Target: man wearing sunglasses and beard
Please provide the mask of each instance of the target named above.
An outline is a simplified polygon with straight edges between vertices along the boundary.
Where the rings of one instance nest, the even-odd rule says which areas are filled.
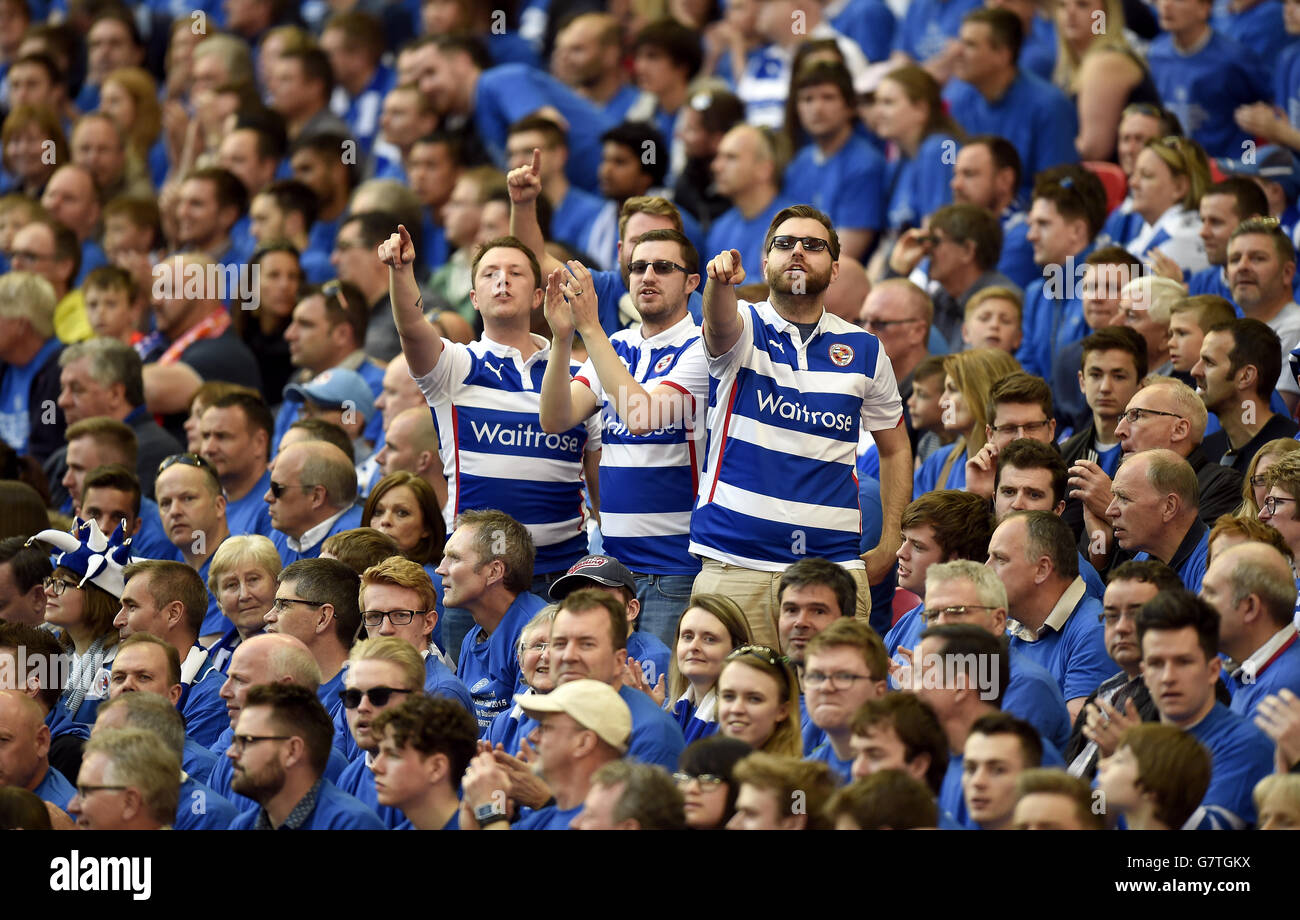
[[[900,542],[900,514],[911,498],[912,458],[897,385],[888,356],[875,336],[824,310],[824,292],[838,275],[839,241],[829,217],[813,207],[801,205],[780,210],[769,227],[761,267],[771,298],[758,304],[739,301],[734,288],[747,280],[738,249],[721,252],[707,265],[703,336],[712,384],[708,415],[708,457],[691,523],[690,551],[704,559],[694,593],[715,592],[731,596],[745,609],[755,641],[775,641],[778,584],[782,570],[803,557],[820,556],[846,568],[856,581],[858,601],[855,617],[868,620],[871,606],[868,581],[879,582],[891,568]],[[867,431],[879,450],[883,507],[882,539],[874,549],[859,555],[860,521],[855,466],[856,450]]]

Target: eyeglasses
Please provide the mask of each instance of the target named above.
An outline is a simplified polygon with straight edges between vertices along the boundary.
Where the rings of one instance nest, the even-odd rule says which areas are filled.
[[[798,243],[802,243],[805,252],[821,252],[829,249],[829,241],[813,237],[802,237],[786,235],[781,235],[773,238],[770,247],[780,250],[793,250]]]
[[[992,606],[967,604],[969,605],[957,605],[941,608],[923,610],[921,615],[924,623],[933,623],[941,616],[953,618],[966,616],[969,610],[993,610],[998,608]]]
[[[353,249],[363,248],[367,245],[359,241],[340,240],[336,240],[334,248],[339,252],[346,252]]]
[[[1266,474],[1258,474],[1250,477],[1250,483],[1253,488],[1262,488],[1268,485]]]
[[[1118,624],[1121,620],[1126,619],[1136,622],[1137,610],[1126,610],[1124,611],[1114,611],[1104,612],[1097,615],[1099,623],[1112,627]]]
[[[1146,415],[1153,415],[1171,417],[1181,419],[1185,418],[1175,413],[1144,408],[1132,408],[1121,413],[1121,417],[1133,424],[1138,422]]]
[[[283,612],[288,605],[293,604],[300,604],[318,608],[325,605],[326,602],[315,602],[303,599],[293,598],[277,598],[274,601],[271,609],[278,614]]]
[[[53,576],[46,576],[41,583],[44,590],[54,597],[59,597],[63,594],[67,587],[76,587],[78,583]]]
[[[405,626],[410,624],[416,616],[424,616],[428,610],[399,610],[381,611],[377,610],[363,611],[362,616],[365,627],[380,627],[385,617],[395,626]]]
[[[643,275],[647,269],[652,267],[656,275],[664,275],[679,271],[683,273],[688,273],[688,269],[684,266],[669,260],[654,260],[650,261],[638,260],[629,263],[628,267],[630,275]]]
[[[1000,435],[1014,435],[1018,437],[1027,437],[1050,426],[1050,420],[1045,419],[1040,421],[1020,424],[1014,424],[990,427],[993,432]]]
[[[87,799],[92,794],[99,791],[124,791],[132,787],[121,785],[79,785],[75,786],[77,797],[83,800]]]
[[[314,486],[306,486],[302,484],[287,484],[281,483],[271,480],[269,484],[269,489],[275,499],[279,500],[287,489],[294,488],[305,490],[314,489]]]
[[[525,651],[544,652],[549,646],[548,642],[536,642],[523,647]]]
[[[704,788],[711,788],[719,786],[726,781],[724,777],[713,774],[691,774],[683,772],[674,772],[673,778],[677,786],[685,787],[696,781]]]
[[[337,695],[346,709],[354,709],[360,706],[363,697],[369,700],[373,706],[382,707],[386,705],[394,693],[409,694],[415,691],[405,689],[385,687],[375,687],[365,691],[354,688],[339,690]]]
[[[53,259],[53,254],[48,254],[38,253],[27,250],[12,250],[6,254],[10,262],[38,262]]]
[[[805,675],[805,688],[818,688],[829,682],[832,689],[839,691],[846,691],[852,689],[857,680],[872,680],[871,676],[844,672],[827,673],[818,671],[807,671]]]
[[[231,746],[237,754],[242,754],[248,745],[257,742],[287,740],[294,736],[257,736],[245,734],[235,734],[232,738]]]
[[[1278,505],[1290,503],[1296,503],[1297,499],[1286,498],[1282,498],[1275,496],[1267,496],[1262,504],[1262,509],[1267,511],[1271,516],[1276,514]]]

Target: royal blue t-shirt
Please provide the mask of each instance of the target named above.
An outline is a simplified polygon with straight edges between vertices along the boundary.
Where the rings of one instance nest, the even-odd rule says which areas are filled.
[[[919,496],[936,489],[963,490],[966,482],[966,473],[967,451],[963,450],[953,462],[943,485],[938,485],[938,477],[948,457],[957,445],[953,444],[945,445],[931,453],[914,475],[914,495]]]
[[[924,218],[940,207],[951,203],[951,180],[958,143],[946,134],[936,133],[930,135],[921,142],[914,157],[901,159],[894,165],[891,188],[887,208],[886,222],[891,230],[899,230],[919,226]]]
[[[1114,663],[1105,650],[1102,626],[1098,619],[1103,604],[1096,598],[1084,593],[1060,631],[1049,628],[1036,642],[1027,642],[1012,634],[1010,640],[1011,648],[1044,667],[1055,678],[1066,701],[1088,696],[1108,677],[1114,673]]]
[[[1266,665],[1252,675],[1242,672],[1235,677],[1225,674],[1223,679],[1232,695],[1231,711],[1248,719],[1252,719],[1261,700],[1268,695],[1275,695],[1285,687],[1300,696],[1300,644],[1293,635]]]
[[[662,675],[667,680],[670,653],[668,647],[656,636],[650,633],[639,631],[629,633],[627,641],[627,654],[641,663],[643,673],[649,686],[654,687]]]
[[[173,826],[174,830],[228,830],[240,814],[233,803],[190,774],[181,784],[177,810]]]
[[[1249,721],[1216,701],[1212,710],[1196,725],[1186,730],[1209,750],[1212,762],[1210,783],[1199,810],[1189,822],[1190,829],[1220,829],[1225,825],[1215,817],[1228,817],[1229,826],[1238,821],[1245,825],[1254,824],[1256,816],[1252,795],[1255,784],[1274,769],[1274,747],[1272,741]],[[1215,815],[1216,811],[1227,812],[1229,816]]]
[[[410,823],[403,812],[395,808],[381,805],[378,801],[374,774],[363,755],[352,762],[339,777],[337,784],[340,790],[352,796],[376,813],[387,828],[397,830]]]
[[[46,774],[33,791],[36,796],[45,801],[55,805],[66,812],[68,806],[71,800],[76,794],[76,788],[58,770],[51,766],[47,766]]]
[[[902,51],[918,62],[923,62],[944,50],[949,41],[955,40],[959,33],[962,20],[968,12],[982,6],[981,0],[913,0],[907,6],[906,12],[894,35],[894,49]]]
[[[487,734],[496,715],[508,709],[521,682],[521,673],[516,652],[519,637],[524,627],[547,603],[539,597],[526,591],[517,596],[492,634],[485,639],[482,627],[476,623],[464,637],[458,659],[458,677],[468,689],[481,734]]]
[[[736,207],[731,208],[715,220],[709,231],[705,250],[709,255],[703,257],[706,261],[722,251],[733,249],[740,251],[742,264],[748,277],[762,278],[761,263],[765,253],[763,245],[771,222],[778,212],[788,203],[784,196],[779,194],[773,200],[768,207],[751,218],[747,220]]]
[[[320,786],[316,804],[300,828],[302,830],[385,830],[385,825],[377,815],[354,797],[341,791],[327,779],[323,779]],[[231,830],[251,830],[256,828],[259,814],[258,809],[240,813],[231,826]]]
[[[836,779],[837,785],[844,786],[852,782],[852,769],[854,757],[844,760],[838,758],[830,741],[827,740],[814,749],[805,759],[811,761],[826,763],[830,768]]]
[[[511,830],[569,830],[571,822],[583,811],[583,803],[573,808],[564,810],[555,805],[548,806],[530,813],[511,826]]]
[[[1013,648],[1009,656],[1010,678],[1002,699],[1001,709],[1033,724],[1042,737],[1060,750],[1069,742],[1072,725],[1062,692],[1053,675],[1039,664]]]
[[[836,228],[878,230],[885,225],[886,190],[885,185],[886,165],[884,159],[866,140],[851,134],[839,150],[825,157],[815,144],[805,145],[785,169],[783,194],[778,198],[812,205],[827,214]],[[719,251],[725,247],[725,238],[710,232],[709,251]],[[758,268],[758,261],[749,262],[749,250],[734,244],[732,248],[741,249],[744,266]],[[759,250],[761,258],[761,243],[770,222],[770,215],[762,227]],[[771,213],[781,210],[778,205]]]
[[[269,507],[264,498],[270,484],[270,474],[268,470],[243,498],[228,503],[226,509],[227,525],[231,535],[243,535],[258,534],[269,537],[273,529],[271,523]]]

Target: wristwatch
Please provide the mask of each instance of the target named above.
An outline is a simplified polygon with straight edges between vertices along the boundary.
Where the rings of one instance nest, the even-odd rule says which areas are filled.
[[[474,811],[475,818],[481,829],[499,821],[508,821],[508,816],[504,807],[495,796],[493,801],[476,807]]]

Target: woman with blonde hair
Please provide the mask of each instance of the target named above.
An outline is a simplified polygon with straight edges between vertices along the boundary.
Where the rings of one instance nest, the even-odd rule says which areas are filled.
[[[985,427],[991,421],[987,416],[990,391],[996,382],[1022,369],[1015,358],[1001,349],[979,348],[946,356],[942,361],[945,374],[943,394],[939,403],[944,430],[958,435],[954,442],[933,452],[914,474],[914,494],[919,496],[934,489],[963,489],[966,481],[966,462],[983,448],[985,441]]]
[[[161,138],[162,124],[162,107],[158,100],[157,84],[148,71],[138,67],[126,67],[113,70],[105,77],[101,90],[99,110],[115,121],[127,141],[128,153],[128,175],[139,169],[146,169],[153,185],[160,186],[166,177],[169,166],[166,148]]]
[[[1169,328],[1172,306],[1187,296],[1187,290],[1183,285],[1168,278],[1155,275],[1144,275],[1132,279],[1120,289],[1119,300],[1121,323],[1139,333],[1147,346],[1149,376],[1166,376],[1172,372],[1173,366],[1169,351]]]
[[[1130,182],[1133,212],[1143,219],[1142,228],[1126,247],[1133,255],[1154,260],[1162,274],[1172,274],[1172,266],[1177,266],[1186,278],[1209,265],[1201,235],[1200,200],[1211,182],[1209,163],[1205,152],[1197,141],[1173,135],[1150,140],[1138,155]]]
[[[775,755],[802,758],[803,750],[800,726],[799,683],[793,664],[768,646],[742,645],[727,655],[717,681],[719,734],[747,742],[756,750]]]
[[[1160,97],[1146,64],[1130,45],[1125,33],[1125,19],[1121,0],[1060,0],[1056,8],[1057,54],[1053,82],[1077,104],[1079,129],[1074,145],[1083,160],[1115,161],[1120,119],[1127,105],[1138,103],[1160,104]]]
[[[731,598],[718,594],[698,594],[692,596],[677,625],[669,668],[669,699],[674,701],[670,712],[682,728],[687,743],[717,733],[717,681],[728,655],[735,649],[750,644],[751,636],[743,611]]]
[[[1267,442],[1261,446],[1251,461],[1242,485],[1242,504],[1235,513],[1234,517],[1257,519],[1270,488],[1265,475],[1270,468],[1286,455],[1300,449],[1300,442],[1290,438],[1280,438]]]

